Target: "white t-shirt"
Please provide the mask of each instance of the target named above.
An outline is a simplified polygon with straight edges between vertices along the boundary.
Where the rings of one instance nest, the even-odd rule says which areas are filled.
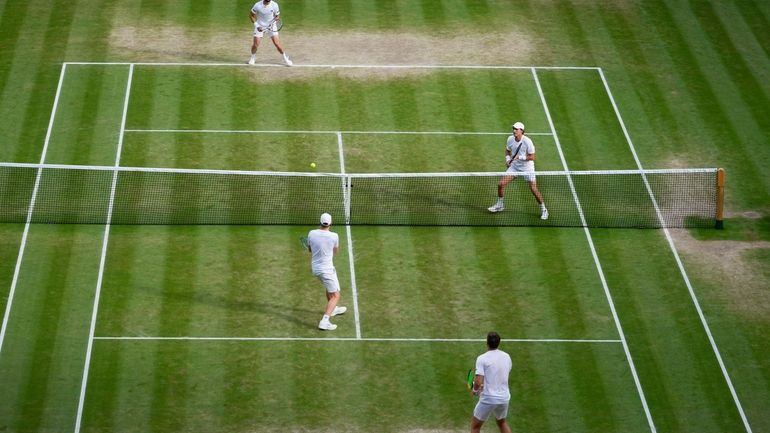
[[[339,238],[338,234],[327,230],[316,229],[310,231],[308,235],[308,244],[311,250],[312,255],[311,264],[312,273],[319,273],[327,271],[332,271],[335,269],[333,264],[334,248],[339,248]]]
[[[491,404],[501,404],[509,402],[510,398],[510,393],[508,383],[509,374],[512,368],[512,362],[510,356],[505,352],[497,349],[495,350],[490,350],[477,357],[475,374],[484,376],[484,385],[478,400],[482,403]]]
[[[535,147],[530,138],[523,134],[521,141],[516,141],[515,136],[511,134],[508,138],[506,147],[511,153],[513,160],[512,166],[518,170],[523,171],[534,171],[534,160],[528,160],[524,161],[518,158],[522,156],[536,153],[535,152]],[[520,150],[515,154],[517,148]]]
[[[260,0],[252,6],[252,11],[256,16],[256,24],[260,26],[264,26],[269,24],[274,18],[280,14],[279,7],[275,1],[271,1],[268,5],[265,5],[262,0]]]

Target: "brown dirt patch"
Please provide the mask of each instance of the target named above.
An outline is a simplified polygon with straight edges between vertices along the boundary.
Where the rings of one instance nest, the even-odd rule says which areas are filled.
[[[770,289],[759,264],[747,258],[747,253],[757,249],[770,249],[770,242],[764,241],[743,242],[739,241],[703,241],[693,238],[687,230],[679,229],[670,231],[678,249],[688,261],[696,263],[696,267],[703,272],[709,272],[708,277],[723,289],[716,293],[728,307],[746,319],[766,321],[770,310]]]
[[[281,34],[282,43],[295,64],[377,65],[525,65],[530,63],[535,49],[533,41],[525,34],[514,32],[488,34],[472,38],[465,36],[375,32],[342,32],[334,35],[288,31]],[[245,62],[250,55],[251,36],[248,31],[232,33],[192,30],[179,26],[148,25],[141,27],[115,25],[108,40],[114,57],[139,62],[185,62],[238,63]],[[391,77],[426,73],[430,70],[410,69],[346,69],[339,74],[353,78]],[[269,40],[265,39],[259,49],[258,63],[280,65],[281,58]],[[311,69],[295,68],[286,78],[295,79],[318,74]]]

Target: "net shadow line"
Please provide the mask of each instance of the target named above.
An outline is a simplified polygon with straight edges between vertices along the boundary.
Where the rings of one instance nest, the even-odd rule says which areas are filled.
[[[563,152],[543,90],[536,70],[533,68],[531,72],[539,94],[543,108],[557,148],[564,170],[568,173],[567,177],[575,203],[578,208],[586,239],[599,275],[601,283],[611,311],[630,369],[648,424],[650,431],[654,433],[657,431],[643,390],[641,384],[618,314],[600,261],[578,197],[569,170],[567,162]]]
[[[110,192],[109,202],[100,258],[89,330],[89,334],[82,378],[74,432],[79,433],[81,429],[82,417],[90,368],[95,330],[97,320],[99,303],[103,281],[110,231],[113,208],[118,179],[119,170],[114,170]],[[125,127],[129,102],[134,69],[134,65],[130,63],[129,67],[126,87],[123,105],[120,129],[117,146],[114,167],[116,168],[120,167],[120,161],[125,133]]]
[[[642,171],[642,178],[648,193],[652,201],[666,239],[676,263],[679,271],[687,288],[702,325],[705,331],[724,378],[747,433],[753,432],[721,355],[707,320],[696,295],[692,284],[682,262],[677,248],[663,217],[654,194],[644,172]],[[623,119],[602,68],[598,68],[597,70],[612,106],[635,162],[639,170],[644,170],[642,165]]]
[[[2,350],[14,299],[24,255],[33,213],[42,175],[42,166],[45,162],[46,157],[56,115],[59,103],[66,72],[66,64],[63,64],[61,68],[57,87],[41,154],[39,166],[38,167],[27,213],[26,220],[20,244],[11,284],[6,302],[6,306],[0,328],[0,357],[2,354]]]

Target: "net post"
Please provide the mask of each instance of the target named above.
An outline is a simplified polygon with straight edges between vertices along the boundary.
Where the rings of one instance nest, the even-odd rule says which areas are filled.
[[[717,168],[717,188],[716,203],[715,228],[720,230],[724,228],[723,223],[724,197],[725,175],[725,170],[722,168]]]

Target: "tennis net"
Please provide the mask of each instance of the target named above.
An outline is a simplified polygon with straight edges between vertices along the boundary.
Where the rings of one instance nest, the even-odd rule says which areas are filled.
[[[115,224],[174,224],[315,225],[320,214],[328,211],[340,222],[358,225],[629,227],[646,228],[673,227],[713,227],[717,219],[719,203],[718,169],[698,169],[537,172],[537,184],[550,212],[549,220],[541,220],[539,207],[525,181],[518,178],[505,189],[505,212],[491,213],[486,209],[496,202],[497,184],[503,173],[374,173],[358,174],[243,171],[0,163],[0,222]]]

